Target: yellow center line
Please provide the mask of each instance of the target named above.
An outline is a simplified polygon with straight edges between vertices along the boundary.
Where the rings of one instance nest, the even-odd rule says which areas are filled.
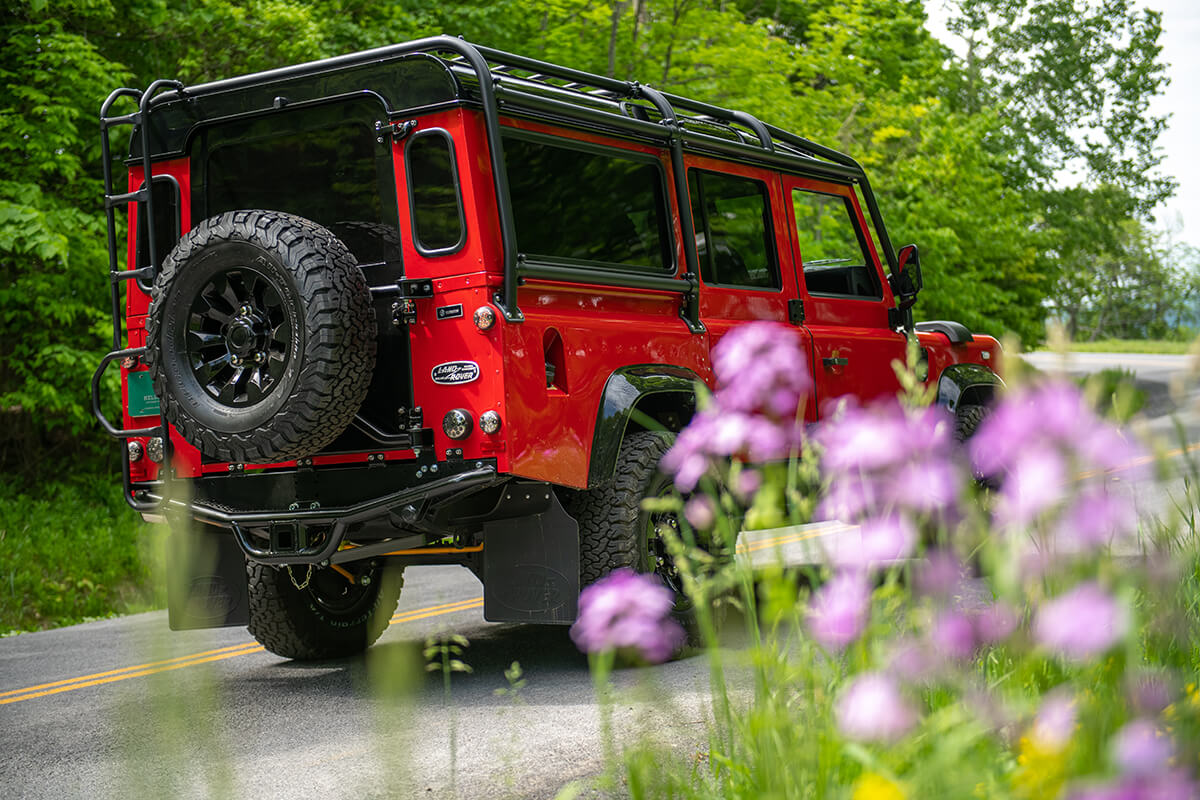
[[[786,534],[769,539],[742,543],[737,546],[738,552],[743,554],[758,551],[770,547],[789,544],[810,539],[822,537],[851,530],[858,527],[839,523],[819,528]]]
[[[406,612],[398,613],[391,618],[390,625],[417,619],[421,619],[462,610],[467,610],[482,606],[483,602],[482,596],[470,599]]]
[[[241,644],[140,665],[126,667],[81,677],[57,681],[21,689],[0,692],[0,698],[42,689],[57,687],[90,679],[106,677],[123,673],[132,672],[207,656],[225,653],[230,651],[246,649],[252,647],[254,643]]]
[[[248,642],[193,654],[33,686],[0,692],[0,705],[8,704],[75,690],[174,670],[196,665],[223,660],[243,655],[266,652],[264,648],[256,642]],[[482,607],[483,599],[479,597],[462,601],[419,609],[395,615],[389,624],[407,622]]]
[[[26,694],[0,699],[0,705],[12,703],[108,683],[170,671],[203,663],[218,661],[250,653],[265,652],[261,645],[252,645],[242,649],[201,658],[195,658],[166,666],[144,669],[138,671],[87,680],[82,678],[69,685],[38,691],[25,690]]]

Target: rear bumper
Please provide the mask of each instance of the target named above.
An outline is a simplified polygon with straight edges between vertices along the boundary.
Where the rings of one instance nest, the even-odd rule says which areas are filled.
[[[229,528],[246,557],[257,562],[272,564],[324,564],[339,550],[350,526],[386,516],[408,506],[427,508],[502,481],[493,461],[425,462],[412,461],[378,465],[320,469],[306,468],[246,474],[217,475],[166,484],[134,486],[140,498],[155,504],[160,513],[189,517],[202,523]]]

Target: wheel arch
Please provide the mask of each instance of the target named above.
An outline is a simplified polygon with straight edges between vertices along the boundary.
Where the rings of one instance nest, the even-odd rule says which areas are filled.
[[[994,372],[978,364],[954,364],[945,368],[939,377],[936,402],[945,407],[951,412],[956,412],[961,404],[989,405],[993,403],[997,391],[1005,386],[1003,380]]]
[[[642,364],[623,367],[614,371],[607,380],[600,400],[593,436],[588,477],[588,487],[600,485],[613,475],[621,444],[628,433],[641,430],[664,429],[678,432],[686,425],[695,409],[696,384],[700,379],[694,371],[682,366],[662,364]]]

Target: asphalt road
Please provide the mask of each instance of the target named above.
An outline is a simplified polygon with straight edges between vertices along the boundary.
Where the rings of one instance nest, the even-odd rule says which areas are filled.
[[[561,628],[492,624],[482,620],[481,586],[468,571],[457,567],[410,568],[399,608],[382,640],[361,657],[313,664],[295,664],[263,651],[242,628],[171,633],[161,611],[0,640],[0,796],[22,798],[288,797],[299,798],[550,797],[572,780],[596,775],[602,768],[603,746],[598,708],[586,663]],[[708,709],[708,662],[697,656],[649,669],[619,671],[614,730],[627,742],[644,730],[686,759],[703,747]],[[854,546],[855,529],[837,523],[743,535],[744,558],[812,562],[831,547]],[[427,637],[451,631],[471,640],[464,657],[473,672],[453,674],[451,702],[444,700],[440,675],[425,672],[421,650]],[[1088,356],[1067,367],[1074,372],[1121,364],[1136,370],[1140,380],[1164,382],[1187,364],[1184,356]],[[1163,513],[1181,486],[1175,480],[1160,488],[1130,487],[1146,514]],[[1176,460],[1187,447],[1175,442],[1172,422],[1161,417],[1141,424]],[[1200,441],[1200,419],[1186,395],[1180,395],[1187,443]],[[510,687],[503,673],[513,661],[520,661],[526,683],[517,693],[496,694]],[[735,693],[744,683],[735,641],[728,654],[729,684]],[[1057,355],[1031,355],[1038,368],[1052,368]]]

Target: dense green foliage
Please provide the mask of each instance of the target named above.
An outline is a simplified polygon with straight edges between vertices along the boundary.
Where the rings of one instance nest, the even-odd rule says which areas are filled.
[[[89,618],[159,607],[166,601],[151,565],[159,563],[158,552],[165,539],[162,526],[147,526],[131,513],[110,484],[100,483],[90,486],[56,486],[52,496],[26,493],[11,485],[0,484],[0,580],[0,636],[12,630],[30,630],[79,622]]]

